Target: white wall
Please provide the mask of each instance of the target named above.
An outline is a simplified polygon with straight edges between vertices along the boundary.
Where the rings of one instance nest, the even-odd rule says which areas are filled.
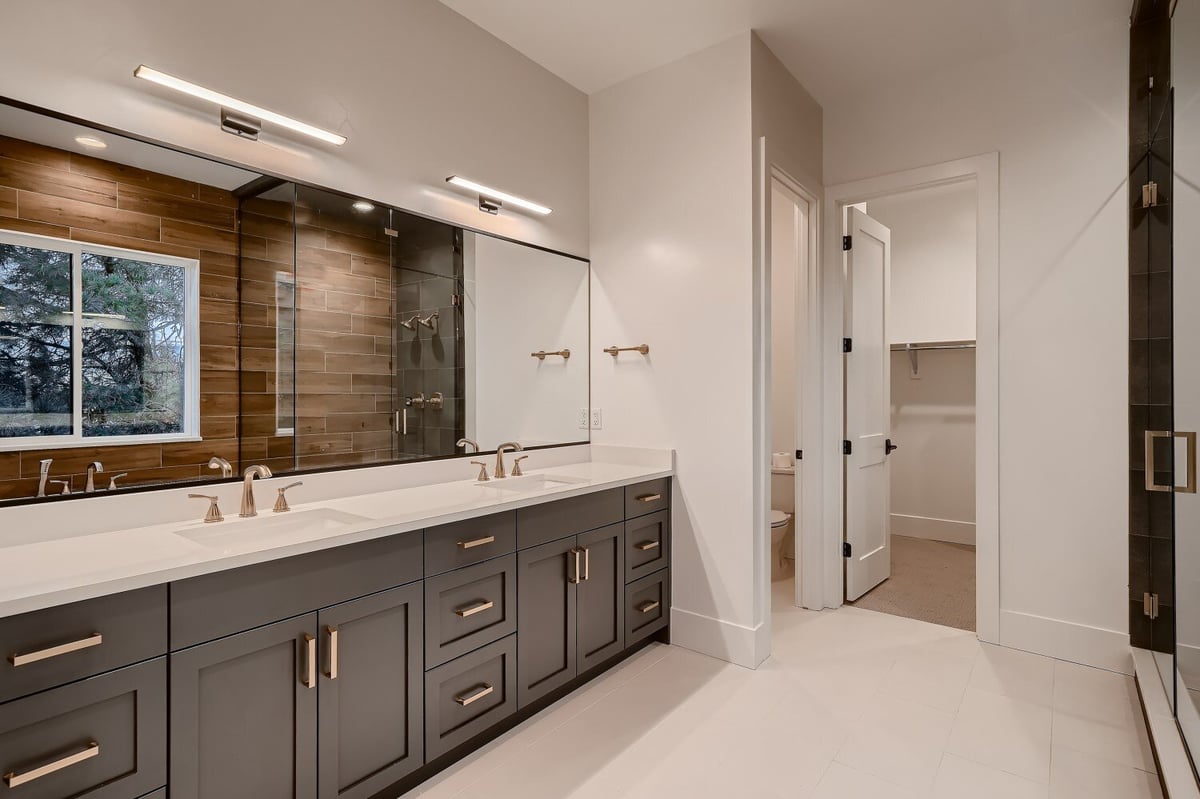
[[[890,229],[892,234],[891,313],[888,330],[889,343],[973,340],[976,336],[975,310],[977,201],[974,181],[964,181],[876,199],[867,203],[867,213]]]
[[[435,0],[359,3],[351,14],[341,4],[306,0],[207,0],[189,3],[176,0],[111,0],[101,3],[47,0],[4,5],[5,45],[0,51],[0,94],[283,175],[356,193],[418,212],[576,254],[588,254],[587,97]],[[132,78],[133,69],[141,62],[349,136],[341,149],[271,134],[256,144],[218,131],[216,110]],[[494,218],[478,211],[474,198],[447,189],[444,179],[455,172],[550,205],[555,213],[542,219],[506,210]]]
[[[673,497],[673,640],[681,645],[754,666],[751,471],[751,345],[752,175],[749,35],[743,35],[595,94],[590,97],[592,309],[595,346],[650,344],[650,355],[595,356],[593,360],[593,404],[604,409],[604,428],[593,432],[593,442],[675,448],[677,473]]]
[[[588,430],[578,428],[578,411],[589,406],[589,320],[588,307],[589,269],[584,262],[488,236],[465,234],[471,245],[464,247],[466,281],[465,302],[467,365],[470,375],[468,389],[467,437],[477,441],[483,450],[495,449],[501,442],[518,441],[527,446],[588,440]],[[570,350],[571,358],[548,356],[543,360],[531,357],[531,352]],[[592,357],[610,357],[592,352]]]
[[[1127,334],[1127,212],[1128,20],[1116,17],[1110,23],[1041,43],[1037,48],[927,76],[920,81],[825,108],[826,185],[998,150],[1000,154],[999,360],[1001,642],[1117,668],[1127,665]]]

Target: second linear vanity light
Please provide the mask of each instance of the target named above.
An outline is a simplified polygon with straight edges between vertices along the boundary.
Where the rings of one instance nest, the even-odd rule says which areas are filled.
[[[479,210],[496,215],[505,203],[542,215],[549,215],[553,211],[548,207],[512,194],[484,185],[458,175],[453,175],[445,179],[448,183],[468,190],[478,194]]]

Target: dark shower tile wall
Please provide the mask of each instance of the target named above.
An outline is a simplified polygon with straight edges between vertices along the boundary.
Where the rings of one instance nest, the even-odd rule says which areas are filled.
[[[1152,469],[1157,485],[1172,483],[1172,447],[1163,442],[1155,449],[1155,463],[1145,464],[1145,430],[1173,431],[1172,268],[1171,238],[1172,140],[1169,1],[1165,0],[1140,0],[1134,6],[1130,41],[1129,314],[1129,469],[1130,631],[1131,645],[1168,652],[1174,647],[1173,494],[1146,491],[1146,469]],[[1159,595],[1159,617],[1152,621],[1144,613],[1144,596],[1148,593]],[[1141,188],[1151,181],[1158,185],[1157,205],[1144,209]]]

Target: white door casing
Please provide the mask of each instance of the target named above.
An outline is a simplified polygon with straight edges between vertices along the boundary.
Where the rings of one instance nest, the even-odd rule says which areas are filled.
[[[890,442],[890,361],[887,333],[890,287],[890,230],[856,208],[848,208],[847,231],[853,245],[845,252],[846,296],[845,329],[852,342],[852,351],[845,355],[845,439],[850,442],[851,452],[845,459],[845,539],[851,552],[845,560],[845,599],[855,600],[890,576],[889,489],[888,446]]]

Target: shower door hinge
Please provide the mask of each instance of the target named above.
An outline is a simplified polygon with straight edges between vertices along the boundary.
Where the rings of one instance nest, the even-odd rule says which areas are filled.
[[[1144,607],[1144,615],[1153,620],[1158,618],[1159,612],[1159,599],[1157,594],[1153,594],[1146,592],[1144,595],[1143,603]]]
[[[843,353],[852,353],[852,338],[843,338],[842,347]]]
[[[844,235],[842,242],[842,247],[843,251],[848,251],[852,249],[852,236],[848,235]]]
[[[1158,206],[1158,186],[1156,182],[1151,181],[1143,185],[1142,190],[1142,208],[1148,208]]]
[[[452,294],[452,306],[457,308],[462,306],[462,296],[457,293]]]
[[[843,440],[842,445],[842,455],[852,455],[852,442],[849,440]]]
[[[843,546],[842,551],[843,557],[848,558],[852,557],[852,545],[848,542],[843,542]]]

